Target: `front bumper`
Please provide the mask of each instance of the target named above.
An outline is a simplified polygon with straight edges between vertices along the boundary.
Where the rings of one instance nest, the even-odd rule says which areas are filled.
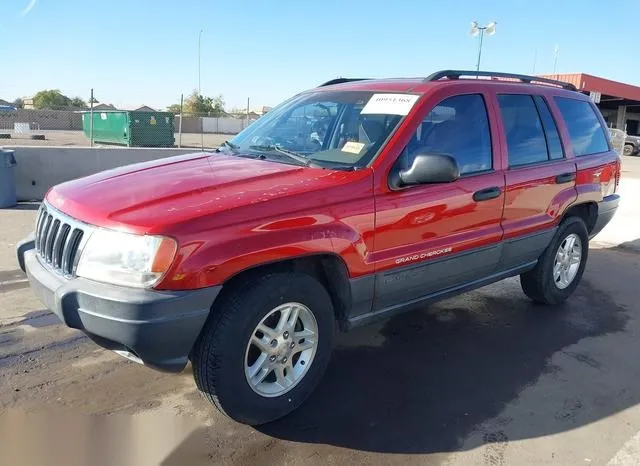
[[[590,239],[597,235],[610,221],[613,217],[619,205],[620,197],[618,194],[614,194],[604,197],[602,201],[598,203],[598,212],[596,222],[594,227],[590,233],[589,237]]]
[[[65,279],[41,264],[32,245],[32,241],[28,238],[17,246],[18,261],[29,279],[31,287],[40,300],[69,327],[82,330],[98,344],[158,370],[170,372],[179,372],[185,367],[191,350],[209,314],[210,309],[222,287],[218,286],[189,291],[161,291],[131,288],[99,283],[81,278]]]

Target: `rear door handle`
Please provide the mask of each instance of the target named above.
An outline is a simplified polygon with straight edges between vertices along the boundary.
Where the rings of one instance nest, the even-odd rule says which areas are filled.
[[[473,194],[473,200],[477,202],[482,201],[493,199],[499,197],[501,193],[501,189],[498,187],[492,187],[487,189],[479,190]]]
[[[555,177],[556,184],[560,184],[567,183],[574,181],[576,179],[576,175],[574,172],[564,173]]]

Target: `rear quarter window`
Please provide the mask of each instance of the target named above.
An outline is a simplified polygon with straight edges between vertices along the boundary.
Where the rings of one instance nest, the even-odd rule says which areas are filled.
[[[557,105],[569,133],[575,156],[582,156],[609,151],[609,144],[605,129],[602,126],[593,108],[589,102],[575,99],[560,97],[555,97],[556,106]]]

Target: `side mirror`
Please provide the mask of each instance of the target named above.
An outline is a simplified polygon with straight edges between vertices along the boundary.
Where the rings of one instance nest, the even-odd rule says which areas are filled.
[[[448,183],[457,180],[460,176],[458,164],[454,157],[446,154],[430,153],[421,153],[416,155],[411,166],[405,169],[395,168],[392,171],[389,182],[390,188],[396,190],[406,186],[433,183]]]

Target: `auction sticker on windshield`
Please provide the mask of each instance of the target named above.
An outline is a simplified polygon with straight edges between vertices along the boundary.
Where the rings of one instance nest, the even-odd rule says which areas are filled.
[[[365,145],[364,143],[355,142],[351,141],[347,141],[341,150],[345,152],[356,154],[360,154]]]
[[[360,114],[382,114],[399,115],[403,116],[407,115],[419,97],[418,95],[404,94],[374,94],[369,100],[362,110]]]

